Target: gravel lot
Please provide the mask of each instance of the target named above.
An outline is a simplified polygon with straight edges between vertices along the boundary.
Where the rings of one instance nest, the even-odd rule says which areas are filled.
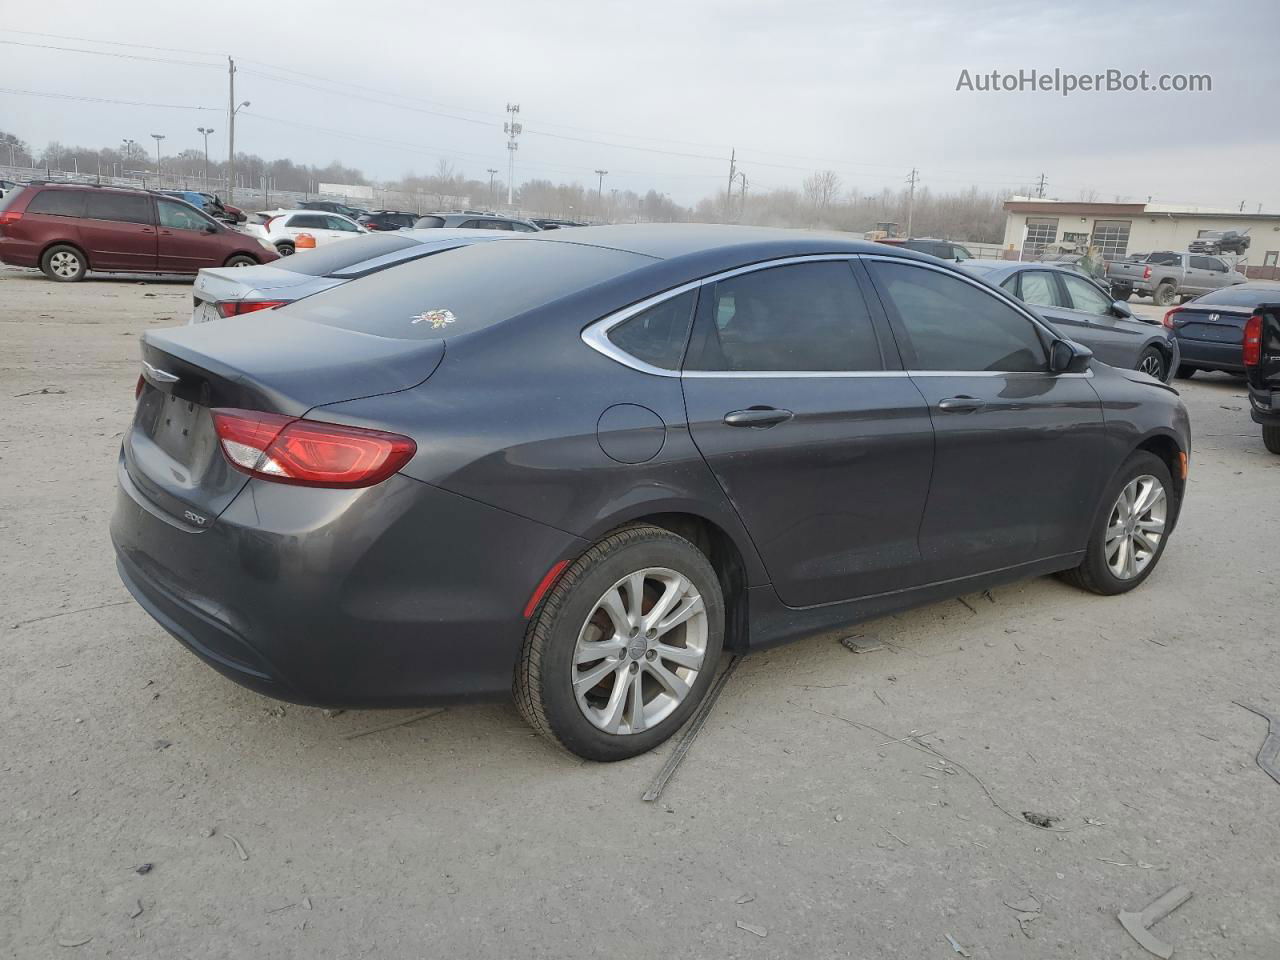
[[[506,703],[449,709],[413,723],[354,737],[418,712],[324,712],[272,702],[232,685],[184,651],[129,599],[116,576],[107,533],[119,439],[132,411],[139,333],[187,319],[190,283],[113,279],[58,286],[31,272],[0,268],[0,676],[3,680],[0,798],[0,957],[752,957],[957,958],[949,937],[972,958],[1146,958],[1115,919],[1183,883],[1195,897],[1154,929],[1184,957],[1280,957],[1280,787],[1253,763],[1267,726],[1233,699],[1280,713],[1275,544],[1280,540],[1280,458],[1265,452],[1239,380],[1207,375],[1179,385],[1193,414],[1194,444],[1188,504],[1159,570],[1135,594],[1103,600],[1047,578],[855,627],[884,648],[855,656],[827,634],[746,659],[660,803],[639,800],[670,749],[609,767],[576,762],[534,736]],[[1025,823],[1023,810],[1060,818],[1053,833]],[[1020,925],[1013,904],[1031,897],[1039,905]],[[916,732],[938,755],[900,740]]]

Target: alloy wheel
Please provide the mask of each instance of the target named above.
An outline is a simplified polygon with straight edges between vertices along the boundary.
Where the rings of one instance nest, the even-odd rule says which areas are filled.
[[[74,254],[64,251],[59,251],[51,256],[49,261],[50,269],[58,276],[66,278],[74,277],[80,269],[80,262]]]
[[[1164,370],[1163,363],[1160,357],[1154,353],[1148,353],[1142,359],[1139,365],[1139,371],[1149,375],[1159,380],[1163,380]]]
[[[1163,485],[1155,476],[1143,475],[1132,480],[1123,488],[1110,514],[1105,535],[1105,558],[1111,573],[1120,580],[1133,579],[1142,573],[1155,557],[1166,529],[1167,513],[1167,495]]]
[[[708,619],[703,598],[688,577],[668,568],[656,567],[633,572],[615,583],[597,600],[580,631],[571,668],[571,680],[575,699],[584,716],[597,728],[611,734],[624,735],[640,733],[660,723],[679,707],[695,684],[706,653],[708,634]]]

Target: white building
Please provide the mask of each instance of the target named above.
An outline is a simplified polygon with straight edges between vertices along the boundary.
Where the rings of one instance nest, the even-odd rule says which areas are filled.
[[[1165,203],[1111,203],[1050,200],[1028,197],[1013,197],[1004,203],[1007,214],[1003,248],[1005,258],[1037,259],[1043,252],[1082,252],[1092,245],[1107,260],[1131,253],[1164,250],[1185,251],[1190,242],[1208,233],[1218,231],[1236,231],[1251,236],[1251,244],[1239,265],[1253,276],[1280,280],[1280,214],[1262,214]]]

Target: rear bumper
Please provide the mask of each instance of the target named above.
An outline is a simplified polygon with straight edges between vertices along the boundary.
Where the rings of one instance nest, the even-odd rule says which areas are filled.
[[[1280,388],[1275,389],[1265,388],[1261,389],[1250,384],[1249,389],[1250,411],[1252,419],[1257,423],[1268,426],[1280,426]]]
[[[111,533],[121,579],[142,607],[184,646],[231,680],[269,696],[304,704],[340,707],[412,706],[506,696],[524,635],[523,607],[547,568],[586,547],[574,536],[399,475],[374,488],[355,491],[323,490],[251,481],[216,522],[201,531],[163,514],[140,493],[122,467]]]
[[[23,267],[39,267],[40,245],[27,241],[0,235],[0,262],[8,265]]]
[[[1244,372],[1242,349],[1239,343],[1219,343],[1178,338],[1181,355],[1181,363],[1205,369],[1212,369],[1233,372]]]

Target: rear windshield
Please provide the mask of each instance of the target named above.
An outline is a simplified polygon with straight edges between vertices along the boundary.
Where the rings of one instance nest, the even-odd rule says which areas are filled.
[[[1208,294],[1195,300],[1195,306],[1210,305],[1254,307],[1262,303],[1280,303],[1280,284],[1273,288],[1261,288],[1238,285]]]
[[[28,189],[25,185],[17,185],[6,192],[3,197],[0,197],[0,211],[2,211],[15,202],[18,196]]]
[[[574,244],[515,239],[503,242],[479,243],[451,250],[444,256],[429,256],[314,295],[299,305],[309,320],[357,332],[398,339],[438,339],[470,333],[544,305],[580,290],[653,262],[652,258],[624,251]]]
[[[277,268],[313,277],[329,276],[358,264],[413,245],[415,241],[392,234],[382,235],[369,235],[319,247],[314,250],[284,258],[274,263]]]

